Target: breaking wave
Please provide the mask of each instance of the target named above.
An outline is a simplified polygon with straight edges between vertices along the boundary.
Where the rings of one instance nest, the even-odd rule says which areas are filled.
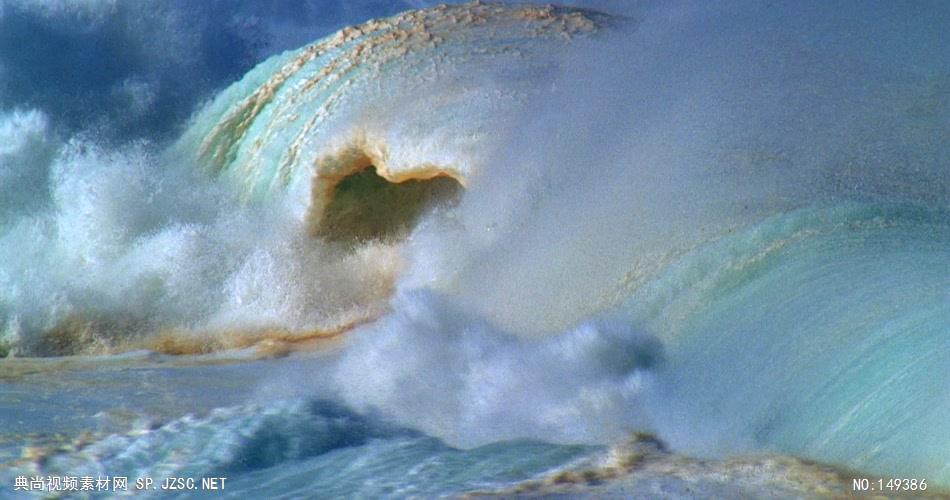
[[[298,49],[271,56],[197,109],[173,143],[127,140],[85,129],[63,139],[50,112],[26,106],[0,113],[0,320],[3,350],[18,356],[106,354],[145,348],[179,355],[255,347],[265,354],[286,354],[307,340],[336,338],[333,360],[319,370],[331,398],[348,408],[291,409],[274,429],[247,406],[174,425],[143,438],[119,437],[97,443],[88,462],[143,472],[181,440],[192,439],[200,474],[293,461],[309,468],[340,467],[366,458],[315,459],[373,446],[450,461],[516,453],[520,446],[549,446],[557,456],[523,475],[539,474],[591,451],[517,440],[602,446],[639,431],[653,432],[677,451],[706,456],[777,451],[889,475],[924,476],[950,487],[950,373],[950,201],[947,52],[939,46],[948,9],[941,4],[763,6],[637,5],[614,15],[575,8],[475,4],[416,10],[350,27]],[[230,433],[213,461],[202,461],[206,429]],[[143,464],[111,456],[128,449],[147,449]],[[476,479],[442,478],[471,489],[500,471]],[[386,433],[359,419],[384,415]],[[420,490],[360,490],[367,494],[428,493]],[[504,439],[514,448],[482,449]]]

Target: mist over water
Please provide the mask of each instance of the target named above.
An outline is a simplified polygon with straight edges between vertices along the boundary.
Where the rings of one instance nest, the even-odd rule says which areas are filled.
[[[333,68],[342,83],[308,94],[306,80],[352,46],[309,61],[262,108],[218,165],[209,165],[200,148],[255,91],[303,52],[264,57],[307,43],[345,24],[404,10],[407,5],[307,3],[304,17],[289,14],[290,6],[208,3],[190,18],[176,2],[155,9],[109,2],[51,3],[4,2],[0,6],[0,171],[0,322],[3,348],[19,355],[113,353],[164,331],[187,331],[199,336],[263,328],[303,332],[359,323],[330,360],[261,382],[313,379],[317,396],[465,449],[518,438],[563,444],[611,444],[637,431],[653,432],[679,452],[709,456],[769,452],[788,453],[882,474],[920,475],[950,486],[950,357],[950,83],[949,8],[940,2],[761,5],[682,3],[584,3],[607,12],[596,32],[560,45],[513,30],[511,54],[465,23],[447,29],[439,45],[416,47],[396,63]],[[365,155],[382,150],[391,170],[434,164],[464,181],[458,198],[426,211],[404,237],[344,245],[312,234],[315,177],[320,165],[344,164],[348,143]],[[117,59],[91,55],[101,82],[61,68],[79,55],[56,54],[56,45],[98,41]],[[228,429],[252,417],[239,409],[195,424],[195,441],[207,427]],[[292,406],[275,411],[292,423],[324,412]],[[40,63],[19,58],[16,41],[30,39]],[[274,463],[309,460],[320,451],[276,457]],[[364,439],[417,439],[389,429]],[[136,30],[158,19],[163,29]]]

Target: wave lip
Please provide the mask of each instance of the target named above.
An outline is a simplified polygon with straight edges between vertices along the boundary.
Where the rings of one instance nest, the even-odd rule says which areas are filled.
[[[392,183],[448,177],[464,186],[479,169],[499,124],[513,117],[553,69],[558,50],[574,38],[591,36],[612,18],[592,11],[552,7],[487,5],[477,2],[419,10],[346,28],[307,47],[269,59],[225,91],[199,113],[175,150],[196,158],[203,167],[232,179],[247,199],[289,188],[301,203],[312,232],[320,233],[321,221],[340,181],[371,166],[382,179]]]

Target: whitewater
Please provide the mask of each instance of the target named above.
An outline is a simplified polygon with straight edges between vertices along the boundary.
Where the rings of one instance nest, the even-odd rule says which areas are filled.
[[[564,494],[569,496],[810,498],[854,495],[855,479],[913,479],[927,489],[877,491],[885,495],[946,495],[950,488],[950,55],[950,8],[942,2],[751,5],[740,2],[576,2],[563,6],[474,2],[445,5],[310,2],[289,13],[239,1],[229,7],[157,3],[155,10],[113,2],[37,2],[0,2],[0,497],[108,497],[118,492],[14,489],[17,477],[227,477],[224,491],[138,490],[153,497],[296,498]],[[62,41],[98,47],[99,55],[59,48]]]

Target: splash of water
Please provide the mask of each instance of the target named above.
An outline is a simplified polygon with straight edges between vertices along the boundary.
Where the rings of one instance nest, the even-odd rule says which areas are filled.
[[[950,179],[947,175],[947,54],[940,46],[946,7],[921,4],[905,10],[893,5],[782,8],[645,4],[621,19],[584,10],[470,5],[411,13],[350,28],[296,51],[269,58],[198,111],[176,144],[162,151],[143,143],[113,150],[81,136],[59,149],[48,147],[47,122],[38,111],[6,114],[0,132],[12,137],[0,159],[36,169],[0,170],[12,184],[50,177],[35,205],[3,204],[0,316],[16,349],[70,353],[171,327],[200,332],[276,327],[303,332],[381,318],[350,333],[337,364],[327,370],[338,399],[465,447],[526,436],[558,442],[606,443],[629,431],[650,429],[681,451],[708,454],[766,451],[788,452],[888,474],[922,474],[948,485],[947,350]],[[400,183],[455,179],[451,200],[340,239],[328,220],[363,221],[362,213],[431,200]]]

